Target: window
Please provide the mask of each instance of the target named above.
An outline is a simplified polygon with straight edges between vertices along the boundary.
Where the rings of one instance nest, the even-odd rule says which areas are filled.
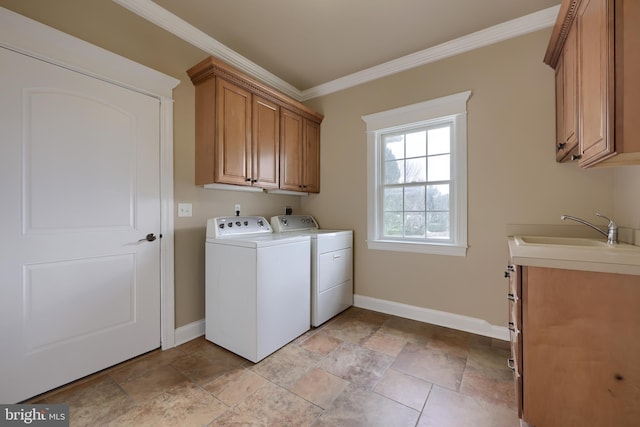
[[[471,91],[362,117],[367,126],[368,183],[368,248],[376,249],[430,253],[462,256],[466,255],[467,240],[466,219],[466,104]]]

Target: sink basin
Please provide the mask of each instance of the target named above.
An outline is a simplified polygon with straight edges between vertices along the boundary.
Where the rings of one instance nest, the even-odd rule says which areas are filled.
[[[640,276],[640,246],[627,243],[608,244],[605,239],[596,237],[592,238],[531,235],[516,235],[508,238],[508,242],[511,259],[514,264],[543,267],[605,272],[634,274]]]
[[[516,240],[518,244],[533,245],[550,245],[569,246],[592,247],[613,247],[607,243],[605,240],[600,240],[588,238],[562,237],[544,236],[518,236]]]

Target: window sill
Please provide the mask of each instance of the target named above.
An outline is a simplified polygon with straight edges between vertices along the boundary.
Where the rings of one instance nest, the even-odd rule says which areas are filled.
[[[367,243],[368,249],[379,250],[403,252],[409,252],[440,255],[457,256],[466,256],[467,246],[462,246],[450,244],[424,243],[388,241],[380,240],[368,240]]]

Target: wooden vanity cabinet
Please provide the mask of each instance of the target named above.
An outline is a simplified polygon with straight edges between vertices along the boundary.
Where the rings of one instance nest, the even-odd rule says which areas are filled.
[[[195,85],[196,110],[195,185],[224,184],[306,192],[319,192],[319,130],[323,116],[291,98],[263,84],[216,58],[210,57],[186,71]],[[301,170],[296,186],[281,180],[281,176],[291,180],[285,171]],[[291,132],[290,114],[299,119],[300,132]],[[293,151],[293,147],[299,147],[300,155]]]
[[[547,427],[586,426],[636,427],[640,415],[640,276],[609,273],[525,266],[515,268],[519,273],[515,287],[520,289],[521,318],[522,324],[519,336],[521,343],[521,383],[518,389],[520,417],[531,426]]]
[[[640,121],[636,120],[640,112],[640,61],[640,3],[636,0],[563,0],[545,57],[545,62],[556,70],[556,79],[557,113],[557,160],[564,160],[575,139],[578,144],[578,157],[581,168],[597,165],[640,164]],[[572,137],[571,121],[577,118],[577,137]],[[576,95],[571,96],[571,82],[575,71]],[[571,61],[575,61],[575,70],[571,70]]]

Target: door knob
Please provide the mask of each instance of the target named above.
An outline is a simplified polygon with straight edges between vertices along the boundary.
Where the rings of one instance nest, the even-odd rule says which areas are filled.
[[[152,233],[148,233],[145,238],[139,240],[139,242],[147,241],[152,242],[156,240],[156,236]]]

